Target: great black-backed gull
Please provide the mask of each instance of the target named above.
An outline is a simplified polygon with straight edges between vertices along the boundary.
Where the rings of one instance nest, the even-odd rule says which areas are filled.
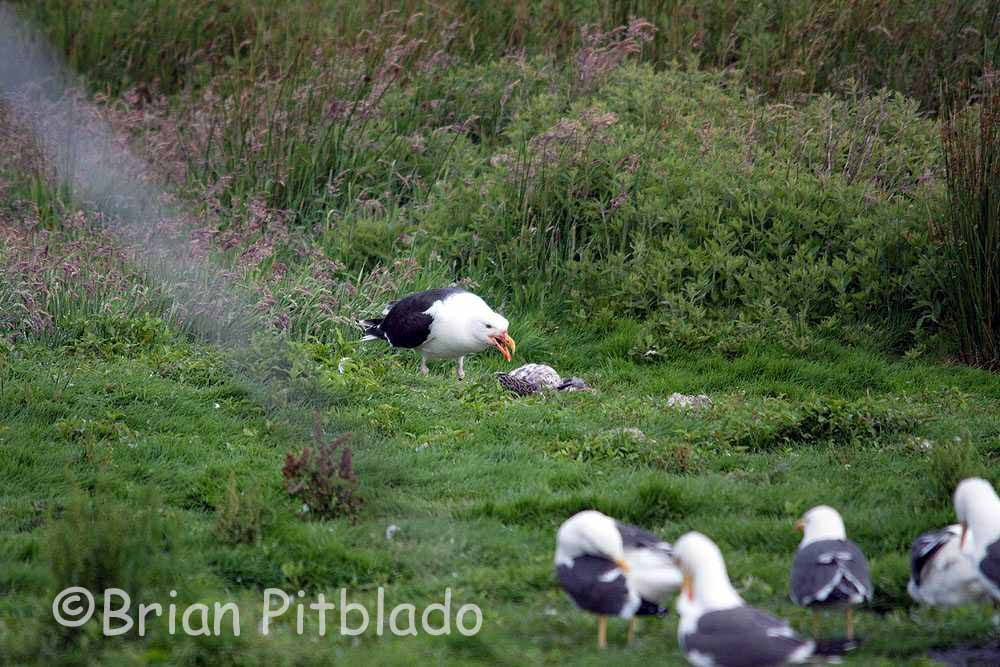
[[[492,347],[496,347],[508,362],[516,349],[515,341],[508,333],[509,321],[495,312],[477,295],[460,288],[438,288],[412,294],[388,305],[380,318],[360,321],[365,333],[362,340],[384,340],[394,347],[416,349],[421,353],[421,373],[428,374],[427,359],[457,359],[457,378],[464,379],[464,356]]]
[[[853,607],[872,599],[873,588],[867,559],[857,545],[847,539],[843,520],[837,511],[827,506],[818,506],[809,510],[795,526],[805,533],[793,561],[790,580],[791,599],[797,604],[814,610],[813,622],[815,635],[817,622],[816,612],[820,607],[845,608],[847,640],[853,640]]]
[[[988,596],[971,558],[974,548],[974,541],[971,530],[966,532],[964,546],[961,540],[962,529],[958,523],[944,528],[923,533],[913,542],[911,553],[911,575],[907,589],[911,597],[919,603],[932,606],[957,606],[987,600]]]
[[[680,586],[681,576],[671,557],[671,545],[655,535],[640,528],[621,523],[595,510],[585,510],[574,515],[562,524],[557,535],[555,558],[556,574],[562,587],[578,607],[598,615],[598,647],[606,648],[607,617],[612,614],[629,620],[628,637],[631,642],[635,631],[635,615],[663,615],[667,610],[659,605],[665,596]]]
[[[963,532],[960,542],[963,546],[971,531],[974,543],[972,549],[967,553],[988,594],[995,600],[1000,601],[1000,500],[992,484],[981,478],[971,478],[962,481],[957,487],[954,496],[954,507]]]
[[[760,610],[748,606],[731,585],[722,554],[714,542],[701,533],[691,532],[682,536],[675,544],[673,557],[683,574],[682,593],[678,596],[676,605],[680,618],[678,640],[687,660],[698,667],[770,667],[792,663],[805,663],[815,652],[815,643],[800,637],[786,622]]]

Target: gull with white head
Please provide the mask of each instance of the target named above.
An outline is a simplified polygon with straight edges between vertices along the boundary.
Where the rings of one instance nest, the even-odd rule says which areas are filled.
[[[691,532],[682,536],[674,546],[674,558],[683,573],[682,593],[677,599],[677,608],[680,618],[678,637],[681,648],[690,663],[699,667],[774,667],[787,664],[799,664],[809,660],[815,649],[814,642],[802,638],[784,621],[770,614],[747,605],[731,584],[722,554],[714,542],[701,533]]]
[[[673,561],[671,545],[648,531],[620,522],[596,510],[586,510],[573,515],[561,525],[557,534],[555,558],[556,574],[561,586],[579,608],[598,615],[598,647],[606,648],[607,617],[613,615],[630,620],[628,635],[630,641],[635,635],[635,616],[663,615],[667,611],[659,604],[668,593],[678,590],[682,578]]]
[[[394,347],[416,349],[422,354],[421,373],[428,374],[427,360],[437,358],[457,360],[457,375],[459,380],[464,378],[464,357],[494,346],[506,360],[510,361],[516,348],[515,340],[508,333],[509,321],[491,309],[479,296],[460,288],[438,288],[412,294],[388,305],[380,318],[361,320],[359,324],[364,331],[363,341],[381,339]]]
[[[919,603],[931,606],[950,607],[988,600],[988,596],[971,557],[975,548],[971,531],[967,529],[962,543],[962,529],[959,523],[941,529],[928,531],[917,537],[911,548],[911,574],[907,588],[911,597]]]
[[[795,526],[805,533],[793,561],[790,579],[791,598],[796,604],[813,609],[814,636],[817,629],[817,609],[826,607],[845,608],[847,637],[848,641],[854,640],[853,607],[872,600],[873,588],[867,559],[857,545],[847,539],[843,521],[839,513],[829,506],[822,505],[810,509]]]
[[[971,533],[974,537],[974,543],[966,553],[987,593],[995,600],[1000,600],[1000,499],[991,483],[981,478],[970,478],[962,481],[957,487],[953,499],[956,514],[961,526],[960,546],[964,546]]]

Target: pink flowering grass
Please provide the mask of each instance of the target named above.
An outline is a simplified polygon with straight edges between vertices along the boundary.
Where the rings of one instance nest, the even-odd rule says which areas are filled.
[[[559,57],[531,56],[519,48],[484,66],[463,57],[463,20],[454,16],[435,33],[431,17],[391,13],[371,19],[369,29],[324,45],[308,40],[268,62],[243,62],[178,92],[149,79],[96,97],[95,112],[113,128],[114,142],[145,158],[140,177],[161,189],[148,224],[130,232],[129,244],[164,252],[140,278],[163,289],[172,315],[194,333],[271,331],[302,340],[346,340],[356,315],[374,311],[404,290],[471,279],[519,305],[564,308],[650,317],[677,311],[670,323],[709,320],[718,312],[746,312],[755,323],[779,319],[766,313],[801,302],[811,304],[810,312],[866,314],[878,303],[903,303],[907,322],[929,300],[922,277],[911,282],[854,277],[857,262],[807,263],[795,271],[812,272],[810,280],[788,280],[788,259],[772,262],[765,242],[745,248],[725,237],[721,216],[769,220],[750,229],[770,234],[771,219],[806,218],[792,228],[804,247],[874,258],[888,253],[897,234],[921,242],[908,212],[904,223],[839,237],[843,225],[810,222],[811,212],[837,198],[839,208],[854,211],[857,200],[876,207],[877,219],[900,218],[888,208],[901,196],[931,203],[936,173],[934,137],[912,103],[887,93],[865,97],[857,87],[801,105],[772,104],[748,88],[738,71],[710,75],[693,68],[663,71],[638,64],[656,44],[664,25],[629,17],[617,26],[578,20],[570,49]],[[48,190],[59,190],[51,165],[25,150],[25,165]],[[69,211],[81,208],[67,192],[63,209],[38,206],[53,233]],[[106,226],[127,201],[106,206],[92,223]],[[916,271],[912,254],[891,251],[901,267]],[[809,193],[820,181],[825,197]],[[33,200],[23,188],[15,199]]]

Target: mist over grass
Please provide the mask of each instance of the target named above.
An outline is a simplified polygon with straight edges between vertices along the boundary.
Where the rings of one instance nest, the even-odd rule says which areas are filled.
[[[807,614],[787,601],[787,574],[796,541],[792,523],[815,503],[836,505],[872,564],[878,595],[858,621],[866,643],[847,665],[925,664],[929,649],[997,640],[988,608],[922,611],[906,595],[909,542],[921,531],[951,523],[950,490],[964,475],[995,476],[1000,457],[1000,390],[994,374],[953,363],[962,351],[952,298],[957,237],[942,236],[942,221],[973,220],[978,191],[957,184],[955,154],[976,155],[975,143],[945,155],[936,113],[941,77],[969,78],[966,140],[980,136],[982,79],[996,36],[990,4],[787,3],[781,11],[749,3],[546,3],[439,3],[383,13],[375,3],[50,1],[9,5],[38,29],[0,42],[0,254],[0,662],[16,664],[307,664],[345,660],[370,664],[639,664],[680,662],[674,616],[643,623],[635,646],[621,645],[624,628],[612,627],[609,654],[593,651],[594,620],[575,611],[551,575],[554,531],[570,513],[591,506],[673,538],[700,529],[719,541],[741,594],[807,629]],[[486,353],[471,358],[465,384],[441,366],[421,378],[412,354],[359,343],[355,320],[409,291],[450,283],[474,289],[511,320],[520,362],[543,362],[587,380],[598,392],[513,398],[493,378],[508,365]],[[390,604],[438,602],[445,588],[484,609],[484,631],[475,637],[359,638],[294,634],[291,614],[269,638],[255,631],[263,590],[335,594],[341,585],[366,604],[384,587]],[[247,620],[240,637],[172,637],[161,624],[146,637],[102,638],[93,626],[69,631],[51,621],[52,597],[72,584],[117,585],[159,602],[173,588],[180,604],[234,600]],[[360,503],[339,518],[310,518],[287,492],[281,464],[309,444],[314,414],[325,441],[349,431]],[[673,391],[713,397],[707,411],[676,410],[665,402]],[[60,56],[46,55],[39,34],[50,38]],[[0,32],[15,25],[0,12]]]
[[[213,337],[235,341],[247,335],[243,305],[231,281],[217,271],[205,253],[192,253],[188,238],[191,228],[182,204],[160,184],[154,171],[144,159],[136,155],[89,100],[44,39],[6,5],[0,6],[0,99],[10,117],[4,127],[7,147],[19,150],[6,158],[16,167],[27,167],[28,173],[19,173],[34,189],[36,207],[61,193],[67,198],[59,204],[84,206],[95,222],[88,231],[84,219],[67,226],[71,235],[87,236],[89,231],[103,237],[107,244],[117,244],[132,258],[138,270],[147,273],[151,281],[165,292],[162,297],[173,302],[171,307],[200,318],[203,324],[210,323]]]

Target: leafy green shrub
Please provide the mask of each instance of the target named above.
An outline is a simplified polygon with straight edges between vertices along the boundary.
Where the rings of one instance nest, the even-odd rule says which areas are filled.
[[[164,321],[147,313],[143,313],[136,317],[126,317],[115,313],[83,318],[75,318],[65,323],[63,327],[69,340],[64,344],[64,349],[71,354],[112,358],[118,356],[131,356],[143,351],[147,351],[174,339],[176,334],[171,332]]]
[[[887,339],[904,346],[929,307],[926,263],[933,265],[936,255],[927,235],[926,210],[940,201],[933,125],[920,118],[914,104],[887,94],[841,101],[826,97],[803,110],[762,108],[734,76],[622,66],[602,89],[564,109],[553,95],[541,95],[525,105],[505,133],[510,146],[491,157],[491,168],[473,179],[444,184],[419,214],[422,235],[416,241],[422,253],[448,253],[459,271],[489,275],[519,298],[533,304],[561,298],[583,322],[599,324],[622,315],[646,320],[654,345],[694,347],[735,339],[750,340],[873,321],[896,329]]]

